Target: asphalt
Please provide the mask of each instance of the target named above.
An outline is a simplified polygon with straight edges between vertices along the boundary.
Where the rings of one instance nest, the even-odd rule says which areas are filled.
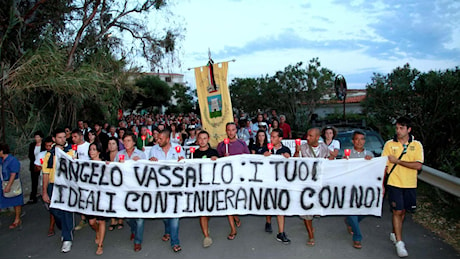
[[[75,232],[72,250],[68,253],[61,253],[60,232],[56,229],[56,236],[47,237],[49,214],[41,202],[23,207],[22,230],[9,230],[8,226],[13,220],[13,214],[3,210],[0,215],[0,258],[40,258],[83,259],[106,258],[115,259],[138,258],[158,258],[163,259],[172,258],[213,259],[224,258],[228,259],[239,258],[345,258],[399,258],[396,254],[395,247],[389,239],[389,233],[391,229],[391,215],[385,202],[382,217],[369,216],[361,222],[363,237],[363,249],[352,248],[352,237],[347,232],[342,216],[327,216],[314,219],[316,245],[312,247],[306,246],[307,236],[305,227],[301,219],[296,216],[286,217],[286,234],[292,240],[288,246],[275,240],[277,227],[276,217],[272,219],[274,232],[270,234],[264,231],[265,217],[252,215],[240,216],[242,223],[235,240],[231,241],[226,238],[230,230],[226,217],[212,217],[210,221],[210,233],[214,242],[210,248],[202,248],[203,237],[199,224],[198,218],[181,218],[180,223],[180,238],[182,251],[176,253],[172,251],[169,242],[162,242],[164,227],[162,219],[149,219],[145,221],[144,241],[140,252],[134,252],[132,243],[129,239],[130,233],[128,224],[121,230],[107,231],[104,243],[104,255],[96,256],[95,232],[88,226]],[[403,236],[410,258],[460,258],[460,253],[433,233],[413,221],[409,214],[404,223]],[[27,201],[30,188],[30,178],[28,172],[23,170],[21,174]],[[76,214],[75,223],[81,218]]]

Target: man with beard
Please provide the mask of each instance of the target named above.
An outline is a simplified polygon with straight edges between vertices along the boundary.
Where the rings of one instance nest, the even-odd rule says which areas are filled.
[[[182,148],[179,152],[171,145],[170,138],[171,133],[168,129],[164,129],[159,132],[157,143],[159,143],[152,147],[149,154],[149,160],[153,161],[166,160],[176,160],[178,161],[185,158],[185,154]],[[170,240],[170,244],[174,252],[178,252],[182,250],[181,249],[179,238],[179,218],[167,218],[163,219],[165,230],[162,240],[166,242],[166,241]]]

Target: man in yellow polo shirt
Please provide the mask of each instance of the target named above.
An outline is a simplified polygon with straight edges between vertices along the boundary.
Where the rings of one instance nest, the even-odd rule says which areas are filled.
[[[396,121],[396,134],[394,139],[387,141],[383,150],[382,156],[388,156],[388,160],[386,169],[387,173],[391,171],[388,181],[387,192],[390,205],[393,215],[392,217],[393,231],[390,235],[390,239],[395,245],[397,253],[399,257],[407,257],[408,253],[402,240],[402,226],[406,211],[413,212],[416,208],[417,171],[421,169],[424,160],[423,147],[419,141],[414,140],[411,134],[411,123],[408,118],[402,117]]]
[[[44,157],[42,169],[43,175],[43,187],[42,198],[44,202],[50,204],[53,191],[54,181],[55,176],[56,158],[55,154],[57,149],[61,149],[71,156],[74,156],[74,151],[71,149],[71,145],[67,144],[64,129],[57,128],[52,137],[55,144],[51,149]],[[55,218],[56,224],[61,231],[61,237],[63,242],[61,250],[64,253],[70,252],[73,238],[74,216],[73,212],[70,212],[55,208],[49,208],[50,212]]]

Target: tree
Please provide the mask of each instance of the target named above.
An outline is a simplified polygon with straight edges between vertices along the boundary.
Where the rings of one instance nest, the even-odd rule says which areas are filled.
[[[98,114],[108,120],[120,106],[122,96],[127,92],[134,92],[127,80],[129,74],[125,67],[131,60],[142,56],[149,62],[152,70],[162,66],[165,57],[174,55],[181,29],[171,27],[160,33],[151,31],[144,21],[151,20],[146,16],[152,11],[165,10],[167,1],[159,0],[130,1],[108,0],[97,0],[71,1],[63,0],[9,1],[3,0],[0,15],[0,59],[2,76],[1,87],[2,129],[1,138],[5,139],[5,128],[14,132],[21,128],[22,138],[27,138],[37,128],[48,132],[56,126],[67,124],[74,125],[76,119]],[[127,38],[132,38],[132,44],[124,45]],[[25,108],[15,106],[11,104],[22,104]]]
[[[259,109],[264,109],[263,104],[260,104],[266,99],[262,95],[261,90],[261,86],[259,83],[259,79],[251,78],[236,78],[232,80],[229,88],[232,104],[232,106],[242,111],[251,112],[257,111]]]
[[[396,67],[389,75],[373,74],[372,83],[366,85],[366,99],[363,101],[364,113],[371,116],[372,123],[376,125],[381,133],[388,138],[393,135],[394,129],[387,126],[394,118],[401,116],[409,115],[413,117],[420,113],[419,108],[414,106],[413,102],[417,95],[414,88],[415,81],[421,73],[415,69],[410,68],[410,64],[406,64],[402,67]]]
[[[136,80],[135,87],[133,102],[127,107],[133,109],[152,109],[155,107],[167,106],[169,103],[172,95],[172,91],[168,84],[160,79],[158,76],[144,76]]]
[[[402,68],[397,66],[389,75],[374,74],[373,82],[366,86],[367,92],[366,98],[362,103],[369,118],[388,139],[394,135],[394,129],[390,123],[399,116],[409,116],[413,122],[412,134],[424,144],[425,163],[435,168],[444,168],[450,173],[458,172],[460,167],[457,156],[460,152],[459,145],[459,140],[457,132],[460,127],[460,73],[459,68],[443,71],[431,71],[423,73],[411,68],[409,64],[405,64]]]
[[[274,109],[287,114],[288,118],[292,118],[294,123],[297,127],[303,126],[303,122],[309,122],[316,107],[322,96],[329,93],[333,92],[333,83],[334,73],[330,70],[326,68],[322,68],[318,58],[312,58],[306,68],[301,67],[304,63],[300,62],[295,65],[289,65],[282,71],[276,72],[274,76],[267,76],[254,79],[252,78],[241,79],[237,78],[233,80],[230,86],[232,105],[237,108],[251,113],[259,109],[263,110]],[[308,114],[307,118],[297,118],[300,110],[306,106]]]
[[[302,61],[293,66],[289,65],[283,72],[277,72],[273,78],[274,81],[278,87],[278,93],[279,100],[276,102],[280,102],[285,111],[288,111],[289,115],[293,118],[296,126],[304,126],[302,122],[310,122],[312,116],[316,107],[322,96],[333,92],[333,83],[334,73],[330,70],[326,68],[322,68],[318,58],[314,58],[309,61],[306,69],[302,69]],[[298,118],[299,112],[302,107],[306,106],[308,114],[306,118]]]
[[[175,107],[175,109],[174,113],[189,113],[193,111],[193,96],[192,96],[190,87],[182,84],[175,83],[172,87],[172,95],[175,100],[177,104]]]

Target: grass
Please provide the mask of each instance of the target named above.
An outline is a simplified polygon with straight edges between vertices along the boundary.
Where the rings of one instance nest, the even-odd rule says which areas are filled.
[[[417,210],[413,217],[414,221],[420,224],[433,232],[443,239],[447,243],[455,248],[457,252],[460,252],[460,199],[454,196],[440,191],[442,197],[443,195],[444,201],[439,195],[435,188],[430,185],[423,182],[419,182],[417,192]]]

